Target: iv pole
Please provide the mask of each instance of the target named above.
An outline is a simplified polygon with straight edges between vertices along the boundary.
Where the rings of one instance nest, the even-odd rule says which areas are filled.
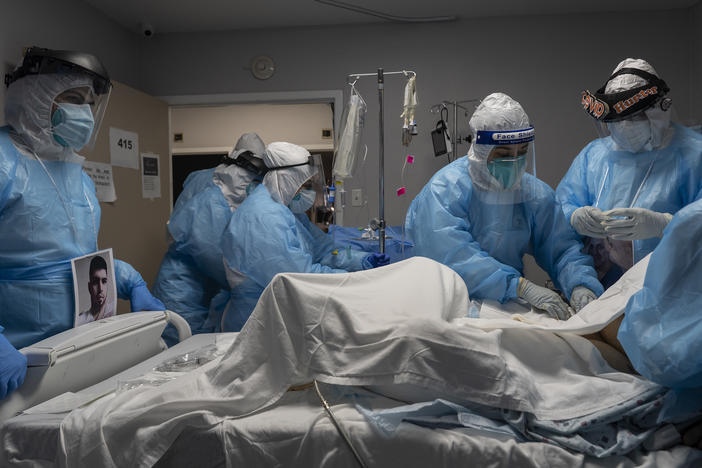
[[[384,79],[385,75],[397,75],[402,74],[406,76],[412,75],[416,76],[416,72],[407,70],[387,72],[384,72],[383,68],[378,68],[376,73],[369,73],[351,74],[347,76],[347,83],[352,78],[359,79],[363,77],[368,77],[377,76],[379,107],[379,213],[378,218],[371,222],[377,226],[379,232],[379,253],[384,254],[385,250],[386,226],[384,214]],[[370,226],[375,229],[375,226]]]
[[[473,111],[460,104],[476,102],[480,102],[480,99],[465,99],[467,100],[453,101],[442,100],[441,103],[435,105],[430,108],[431,113],[439,112],[442,107],[453,106],[453,135],[455,140],[453,150],[453,160],[457,159],[457,146],[463,142],[466,143],[470,143],[470,137],[461,138],[458,134],[458,120],[457,116],[459,108],[464,110],[466,114]]]

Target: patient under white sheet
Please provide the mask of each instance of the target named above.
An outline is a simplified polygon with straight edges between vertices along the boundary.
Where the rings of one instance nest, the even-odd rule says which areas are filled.
[[[554,334],[543,323],[526,330],[524,322],[504,320],[515,325],[483,323],[485,319],[466,319],[470,299],[462,279],[450,269],[431,260],[417,257],[378,269],[339,275],[279,274],[265,290],[257,306],[227,354],[188,375],[155,389],[137,388],[72,412],[62,423],[62,463],[68,466],[96,465],[149,466],[156,462],[186,426],[212,427],[226,418],[236,418],[261,409],[277,401],[291,385],[317,380],[332,384],[382,386],[397,384],[417,390],[420,399],[441,397],[460,404],[465,402],[529,413],[540,419],[554,420],[574,418],[590,414],[656,391],[661,388],[637,376],[614,372],[586,339],[570,333]],[[583,311],[597,316],[595,323],[557,323],[561,330],[589,333],[620,315],[627,300],[633,286],[589,304]]]

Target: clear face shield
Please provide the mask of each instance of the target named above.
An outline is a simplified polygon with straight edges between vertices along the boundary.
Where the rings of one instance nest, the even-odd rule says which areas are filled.
[[[93,149],[108,102],[110,93],[96,94],[92,86],[84,86],[69,89],[59,94],[53,101],[51,111],[51,129],[54,139],[63,146],[71,148],[76,151]]]
[[[8,87],[14,82],[25,77],[38,77],[32,81],[31,88],[23,91],[29,94],[24,99],[42,130],[48,133],[47,137],[54,140],[62,146],[71,148],[76,151],[93,148],[108,102],[112,87],[106,70],[97,57],[86,53],[33,47],[26,50],[21,64],[11,73],[5,76],[5,83]]]
[[[309,157],[309,163],[313,168],[313,174],[301,186],[297,191],[290,202],[289,207],[293,213],[308,213],[308,215],[316,212],[327,205],[325,198],[325,193],[324,170],[320,154]]]
[[[522,202],[531,199],[535,196],[535,180],[536,170],[535,161],[534,130],[532,126],[522,129],[511,131],[478,131],[473,152],[480,155],[479,161],[472,160],[471,176],[479,189],[479,195],[489,202],[499,204],[510,204]]]

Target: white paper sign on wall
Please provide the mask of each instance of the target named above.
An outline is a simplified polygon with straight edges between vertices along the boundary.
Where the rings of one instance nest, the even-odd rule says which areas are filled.
[[[100,202],[113,202],[117,200],[112,171],[112,166],[106,163],[92,162],[87,160],[83,162],[83,170],[90,176],[94,183],[97,197]]]
[[[142,153],[142,194],[143,198],[161,198],[160,181],[160,170],[159,155],[151,153]]]
[[[137,133],[127,131],[112,127],[110,127],[109,135],[110,141],[110,153],[111,165],[135,169],[139,169],[139,146],[138,141],[139,137]]]

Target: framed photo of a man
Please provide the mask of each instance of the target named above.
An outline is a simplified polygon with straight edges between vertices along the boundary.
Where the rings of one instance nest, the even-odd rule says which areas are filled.
[[[75,304],[75,316],[74,327],[116,315],[116,302],[117,296],[112,249],[107,249],[84,256],[71,259],[72,266]]]

